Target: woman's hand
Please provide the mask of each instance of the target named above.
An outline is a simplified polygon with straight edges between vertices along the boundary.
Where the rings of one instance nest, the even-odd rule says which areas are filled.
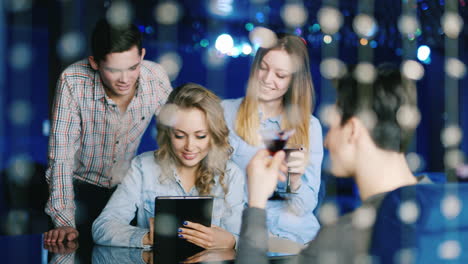
[[[306,153],[307,153],[305,148],[301,148],[301,150],[293,151],[288,155],[287,163],[288,171],[289,171],[291,188],[294,192],[295,191],[300,187],[302,182],[301,180],[301,176],[305,173],[305,169],[307,165],[308,161],[306,158]]]
[[[199,246],[206,249],[230,248],[234,248],[235,244],[235,239],[233,235],[227,231],[217,226],[213,225],[209,227],[196,223],[187,221],[184,223],[184,227],[179,228],[179,237],[188,241],[189,242]]]
[[[250,161],[247,167],[248,204],[250,207],[265,208],[268,199],[277,186],[278,180],[283,181],[286,179],[282,173],[286,172],[287,168],[284,163],[285,153],[284,151],[277,151],[272,159],[269,152],[265,150],[259,150]]]

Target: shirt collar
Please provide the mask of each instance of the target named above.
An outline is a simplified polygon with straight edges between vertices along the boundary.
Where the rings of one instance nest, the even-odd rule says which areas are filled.
[[[174,180],[178,181],[179,182],[181,181],[180,177],[177,172],[177,170],[175,166],[173,166],[172,169],[172,173]],[[214,181],[214,186],[216,186],[217,185],[219,181],[219,177],[216,175],[215,174]]]
[[[94,71],[94,100],[101,100],[99,99],[105,98],[105,92],[104,87],[102,83],[99,71],[95,70]]]
[[[267,122],[281,124],[282,115],[280,115],[273,117],[268,118],[262,121],[262,118],[264,114],[260,108],[258,110],[259,116],[259,120],[261,120],[261,122]]]

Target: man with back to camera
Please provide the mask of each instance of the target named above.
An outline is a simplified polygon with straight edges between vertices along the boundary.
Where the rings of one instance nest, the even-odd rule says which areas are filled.
[[[44,233],[44,241],[52,243],[76,239],[79,235],[79,230],[90,234],[91,224],[105,205],[116,185],[120,183],[128,168],[130,161],[135,155],[143,134],[151,120],[153,115],[157,115],[172,89],[168,76],[162,67],[156,63],[144,60],[145,50],[142,46],[141,34],[136,26],[132,24],[115,26],[104,20],[99,20],[95,26],[91,39],[92,55],[67,67],[61,75],[58,81],[53,105],[48,153],[48,167],[46,174],[50,195],[45,208],[46,213],[50,216],[55,228]],[[83,219],[76,219],[75,208],[79,208]]]
[[[378,67],[376,79],[365,94],[355,77],[352,69],[337,82],[337,94],[336,111],[330,121],[330,127],[324,143],[330,154],[332,174],[338,177],[352,177],[358,185],[362,206],[353,212],[340,217],[336,223],[325,226],[320,230],[316,238],[296,257],[291,259],[291,263],[326,263],[327,259],[339,263],[353,263],[358,257],[367,256],[373,224],[365,225],[365,221],[357,224],[361,216],[367,212],[366,220],[376,211],[387,193],[400,187],[421,183],[431,183],[427,177],[415,178],[408,166],[404,153],[415,126],[410,124],[405,125],[398,122],[397,115],[398,111],[417,111],[415,84],[404,78],[397,68],[387,64]],[[244,211],[236,263],[269,263],[266,256],[268,235],[265,222],[266,216],[264,208],[267,200],[275,188],[277,180],[285,178],[278,172],[283,166],[284,152],[279,152],[271,159],[267,151],[261,150],[254,156],[247,169],[248,179],[249,207]],[[372,127],[365,123],[362,113],[374,113],[375,121]]]

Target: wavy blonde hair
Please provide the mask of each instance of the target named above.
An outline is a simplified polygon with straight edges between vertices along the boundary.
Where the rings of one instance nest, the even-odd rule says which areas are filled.
[[[210,138],[210,149],[207,155],[202,161],[196,173],[196,179],[195,186],[201,195],[209,195],[215,182],[214,177],[219,174],[219,181],[225,194],[227,195],[228,189],[224,182],[226,164],[232,152],[232,148],[228,141],[228,137],[229,131],[224,119],[222,106],[220,104],[220,99],[212,92],[202,86],[192,83],[187,83],[173,90],[169,96],[167,103],[163,107],[158,117],[157,127],[158,131],[157,141],[159,145],[159,149],[154,152],[155,159],[162,169],[161,183],[172,175],[172,168],[180,166],[180,162],[172,148],[171,141],[172,126],[169,121],[174,114],[174,109],[190,109],[195,108],[200,110],[205,113],[207,121]]]
[[[274,50],[285,50],[291,57],[294,65],[297,67],[293,73],[288,90],[283,98],[283,106],[284,110],[282,115],[281,124],[282,129],[295,129],[295,133],[287,142],[297,144],[301,144],[309,149],[309,131],[310,115],[312,112],[314,97],[314,93],[312,79],[310,71],[308,51],[304,40],[297,36],[288,34],[280,34],[276,45],[267,49],[263,48],[259,48],[255,56],[251,69],[248,82],[246,95],[242,102],[238,111],[235,123],[235,129],[237,133],[243,140],[252,145],[258,145],[261,143],[258,134],[260,122],[258,114],[258,104],[257,95],[259,88],[259,78],[258,74],[262,60],[269,51]]]

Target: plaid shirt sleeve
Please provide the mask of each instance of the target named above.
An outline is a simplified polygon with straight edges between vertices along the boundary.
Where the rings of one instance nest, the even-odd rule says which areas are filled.
[[[160,65],[155,63],[153,63],[147,66],[151,74],[152,75],[158,80],[158,84],[155,90],[156,92],[157,90],[157,100],[158,106],[155,111],[154,116],[157,117],[162,107],[166,102],[169,96],[172,91],[173,90],[167,73],[164,68]]]
[[[75,227],[75,207],[74,200],[73,179],[74,157],[80,143],[81,121],[78,104],[73,97],[72,91],[65,74],[63,74],[58,82],[52,113],[48,152],[48,168],[46,172],[46,179],[49,185],[49,191],[50,195],[45,208],[46,213],[51,216],[53,222],[55,227],[66,226]]]

